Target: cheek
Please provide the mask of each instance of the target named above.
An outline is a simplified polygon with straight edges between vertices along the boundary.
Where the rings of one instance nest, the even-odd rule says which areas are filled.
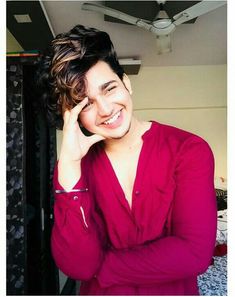
[[[132,102],[132,100],[129,92],[127,91],[129,90],[124,89],[120,92],[119,92],[118,96],[115,98],[121,101],[119,102],[122,102],[126,104]]]
[[[129,92],[127,90],[125,96],[125,101],[126,105],[130,107],[131,109],[133,105],[133,104],[131,96]]]
[[[87,129],[91,127],[92,127],[93,124],[95,120],[94,121],[94,117],[93,117],[91,112],[87,112],[85,113],[86,112],[82,113],[79,117],[79,121],[82,125],[84,127]]]

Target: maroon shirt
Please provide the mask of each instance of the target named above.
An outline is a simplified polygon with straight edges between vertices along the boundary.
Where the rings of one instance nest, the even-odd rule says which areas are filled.
[[[214,161],[210,146],[201,138],[188,132],[169,126],[153,122],[150,129],[144,133],[133,190],[131,209],[110,162],[101,144],[95,144],[82,160],[82,176],[74,187],[75,192],[63,193],[56,193],[54,206],[55,220],[51,238],[53,256],[58,267],[67,275],[74,279],[82,280],[80,295],[198,295],[197,276],[206,271],[210,263],[215,244],[217,216],[216,201],[213,181],[214,177]],[[56,166],[54,178],[54,190],[63,190],[58,181],[58,173]]]

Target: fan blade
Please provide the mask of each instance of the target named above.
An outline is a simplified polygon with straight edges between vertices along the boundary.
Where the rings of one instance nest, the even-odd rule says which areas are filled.
[[[172,23],[176,25],[176,26],[188,21],[199,16],[207,13],[224,5],[228,2],[226,1],[212,1],[204,0],[199,3],[198,3],[174,16],[173,19],[176,20]]]
[[[142,19],[134,17],[119,11],[111,8],[105,7],[105,6],[93,3],[86,2],[82,4],[82,9],[85,10],[93,11],[102,13],[104,14],[115,18],[126,22],[143,28],[147,30],[151,30],[149,29],[153,26],[150,24],[149,24]]]

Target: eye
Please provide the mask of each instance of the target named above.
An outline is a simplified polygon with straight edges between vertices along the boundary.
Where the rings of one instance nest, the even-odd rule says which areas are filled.
[[[116,88],[116,86],[113,86],[109,88],[106,90],[107,93],[112,91],[112,90]]]

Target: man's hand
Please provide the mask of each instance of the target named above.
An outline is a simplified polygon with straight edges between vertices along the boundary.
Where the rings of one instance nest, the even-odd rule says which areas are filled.
[[[59,182],[66,190],[70,190],[74,185],[81,175],[81,165],[80,167],[81,160],[86,154],[91,146],[96,143],[104,139],[104,137],[99,135],[85,136],[81,130],[79,126],[78,119],[79,114],[88,102],[88,98],[87,97],[83,100],[71,110],[66,110],[64,114],[64,119],[63,136],[60,155],[58,166],[59,172]]]

